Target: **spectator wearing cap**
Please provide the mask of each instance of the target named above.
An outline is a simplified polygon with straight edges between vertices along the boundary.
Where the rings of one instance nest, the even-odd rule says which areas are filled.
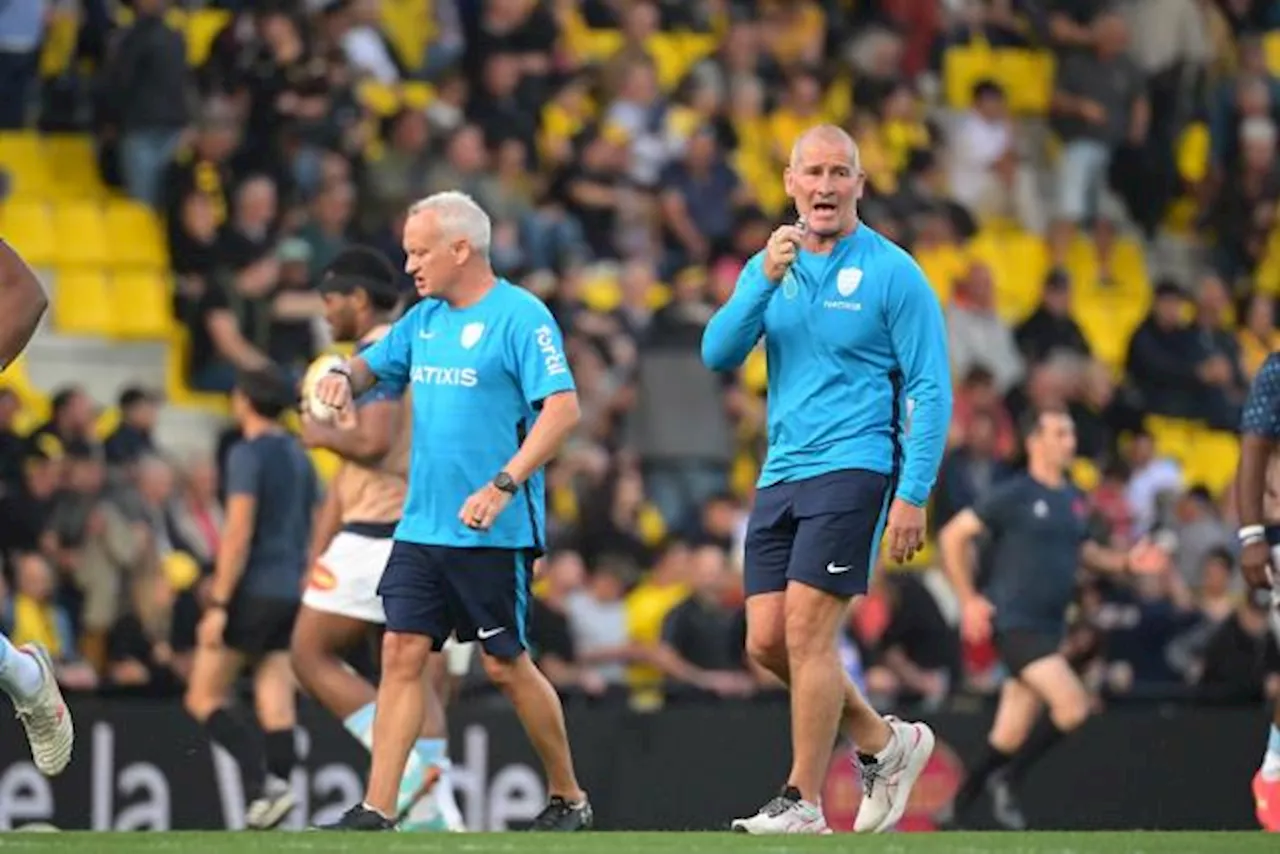
[[[147,390],[132,385],[121,393],[118,400],[118,407],[120,414],[120,424],[107,439],[104,446],[107,462],[112,465],[128,465],[145,455],[154,454],[156,450],[153,433],[157,424],[159,397]]]
[[[1198,413],[1197,395],[1201,388],[1201,379],[1198,375],[1198,346],[1195,333],[1183,322],[1182,314],[1187,297],[1178,285],[1168,280],[1157,284],[1152,311],[1134,333],[1130,341],[1126,366],[1129,377],[1142,397],[1146,411],[1156,414],[1179,417],[1190,417]]]
[[[1047,275],[1040,305],[1015,331],[1015,339],[1021,352],[1028,363],[1041,362],[1057,352],[1063,351],[1086,358],[1091,355],[1089,344],[1071,314],[1071,298],[1070,277],[1063,269],[1056,268]]]

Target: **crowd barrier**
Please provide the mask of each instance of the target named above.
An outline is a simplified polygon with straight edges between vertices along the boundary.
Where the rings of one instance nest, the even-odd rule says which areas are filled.
[[[1026,781],[1024,806],[1034,827],[1072,829],[1245,829],[1254,827],[1249,783],[1265,741],[1267,714],[1261,709],[1145,705],[1108,710],[1044,760]],[[45,822],[61,829],[136,830],[242,828],[244,792],[234,763],[221,750],[211,750],[203,734],[175,702],[80,697],[73,702],[78,741],[72,765],[59,777],[46,780],[33,767],[17,721],[0,727],[0,830]],[[583,703],[568,704],[568,722],[581,778],[590,791],[601,829],[716,829],[758,807],[783,781],[789,757],[786,706],[780,703],[691,705],[645,714]],[[524,735],[509,709],[491,698],[474,698],[452,709],[451,744],[459,801],[471,829],[502,830],[523,827],[544,804],[545,786]],[[303,762],[293,781],[300,804],[285,826],[297,829],[334,819],[361,795],[366,762],[357,744],[325,713],[309,705],[302,707],[297,737]],[[961,757],[971,758],[984,740],[991,711],[941,713],[928,717],[938,734],[938,748],[916,790],[902,830],[931,830],[931,815],[953,795],[964,773]],[[850,828],[858,797],[858,782],[847,760],[837,757],[828,782],[824,805],[833,827]]]

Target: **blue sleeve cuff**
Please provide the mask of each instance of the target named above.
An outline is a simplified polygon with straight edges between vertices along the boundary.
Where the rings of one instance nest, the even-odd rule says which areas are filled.
[[[928,485],[906,480],[900,482],[894,498],[900,499],[916,507],[923,508],[927,503],[930,491]]]
[[[764,262],[764,253],[756,253],[744,267],[739,287],[747,295],[754,297],[760,297],[771,292],[775,285],[766,278],[763,268]]]

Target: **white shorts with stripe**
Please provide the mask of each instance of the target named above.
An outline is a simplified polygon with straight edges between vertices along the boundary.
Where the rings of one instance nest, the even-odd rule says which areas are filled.
[[[385,624],[385,614],[377,589],[394,542],[391,538],[371,537],[349,531],[339,531],[311,571],[301,604],[314,610],[346,617],[373,624]],[[469,672],[474,644],[461,644],[451,637],[446,642],[443,650],[451,674],[461,676]]]

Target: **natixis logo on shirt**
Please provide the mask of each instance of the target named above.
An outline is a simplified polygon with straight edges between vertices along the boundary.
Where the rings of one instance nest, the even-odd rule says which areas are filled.
[[[473,387],[478,385],[478,371],[473,368],[450,368],[422,365],[414,365],[410,372],[411,381],[416,384],[439,386]]]
[[[857,291],[863,277],[863,271],[855,267],[842,268],[837,274],[836,281],[836,289],[838,294],[842,299],[824,301],[824,307],[830,309],[852,311],[861,311],[863,305],[859,302],[852,302],[847,299]]]

